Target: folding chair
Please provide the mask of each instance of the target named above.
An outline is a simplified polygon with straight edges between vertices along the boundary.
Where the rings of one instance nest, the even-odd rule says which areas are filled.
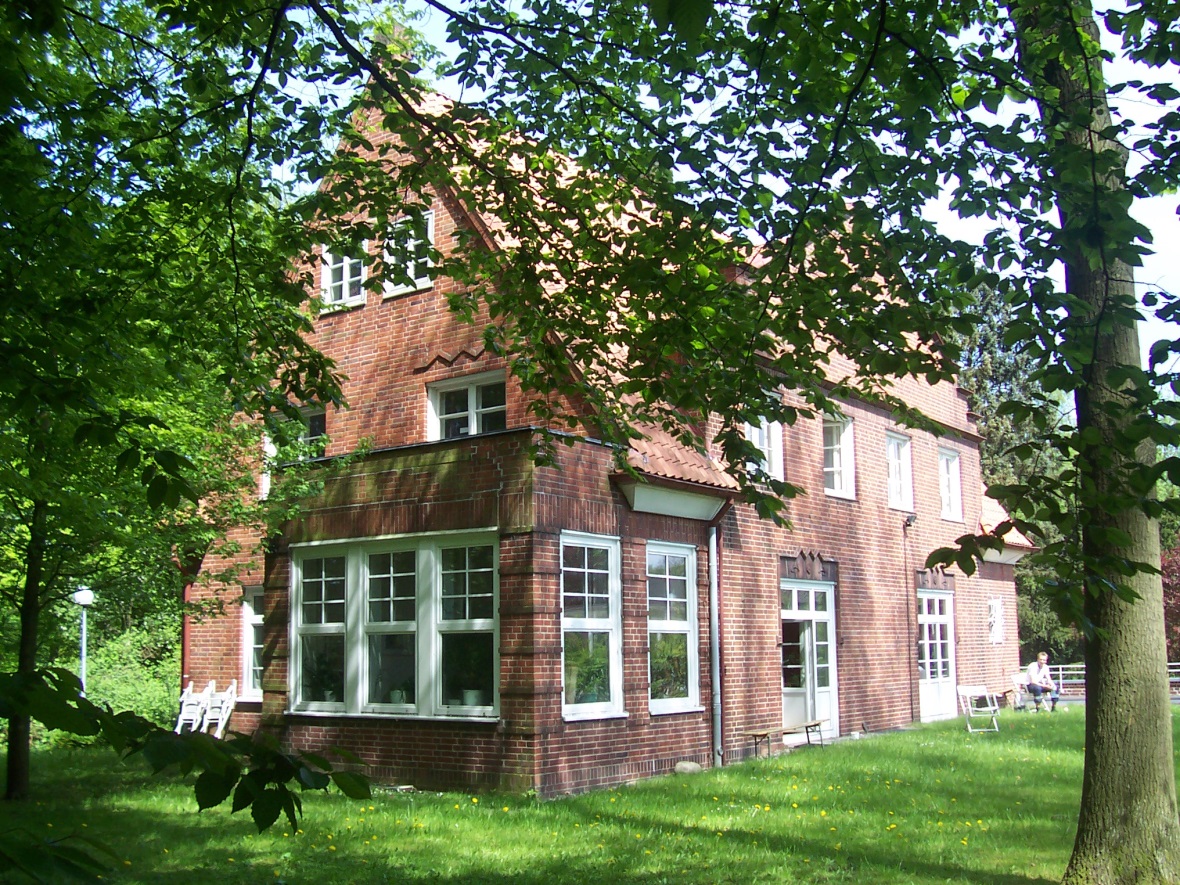
[[[207,732],[210,727],[214,729],[213,733],[216,738],[222,738],[223,734],[236,703],[237,691],[237,684],[236,679],[231,681],[225,692],[213,692],[209,699],[200,729]]]
[[[1022,671],[1013,674],[1011,678],[1013,687],[1013,701],[1012,706],[1014,710],[1029,710],[1028,700],[1027,677],[1025,673]]]
[[[193,685],[191,680],[183,691],[180,698],[180,709],[174,732],[178,734],[182,733],[186,728],[190,731],[198,731],[202,729],[207,708],[215,689],[215,682],[210,681],[204,690],[198,693],[193,691]]]
[[[973,733],[978,731],[999,732],[997,717],[999,711],[998,696],[982,685],[960,685],[957,689],[961,709],[966,719],[966,726],[968,731]],[[973,726],[973,719],[981,718],[989,721],[989,725]]]

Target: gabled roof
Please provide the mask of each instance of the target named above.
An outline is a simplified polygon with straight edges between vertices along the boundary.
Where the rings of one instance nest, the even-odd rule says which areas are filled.
[[[979,526],[979,534],[994,534],[996,527],[1011,518],[1004,507],[996,500],[987,496],[985,487],[981,486],[982,493]],[[1002,537],[1005,547],[1003,552],[998,554],[998,562],[1013,562],[1038,549],[1026,536],[1015,527],[1011,527]]]
[[[645,433],[647,438],[632,441],[627,461],[630,465],[644,475],[679,482],[689,482],[728,492],[736,492],[739,488],[738,482],[726,472],[722,464],[684,445],[667,432],[659,428],[645,426],[640,428]]]

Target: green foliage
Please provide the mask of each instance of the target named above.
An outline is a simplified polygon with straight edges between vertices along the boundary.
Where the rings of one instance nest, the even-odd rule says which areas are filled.
[[[301,792],[334,787],[351,799],[368,799],[371,793],[367,779],[349,770],[339,770],[325,757],[310,753],[294,754],[282,751],[272,736],[250,737],[234,733],[224,741],[196,731],[177,735],[130,712],[115,713],[80,695],[78,678],[66,670],[55,669],[26,674],[0,674],[0,717],[30,716],[48,728],[99,739],[125,758],[141,755],[155,774],[171,772],[186,776],[197,773],[194,791],[199,809],[215,807],[232,798],[232,813],[249,809],[258,832],[264,832],[283,815],[292,829],[297,828],[302,810]],[[20,827],[0,834],[0,874],[20,870],[37,881],[54,882],[60,877],[87,878],[104,869],[104,863],[77,844],[111,854],[98,841],[76,837],[69,842],[43,841]],[[345,764],[356,765],[360,760],[339,750]]]
[[[343,883],[428,881],[440,877],[478,885],[594,882],[606,875],[621,883],[668,881],[693,885],[760,881],[943,885],[948,881],[1016,885],[1058,881],[1068,857],[1083,765],[1085,712],[1072,703],[1068,714],[1002,713],[1000,734],[967,735],[960,719],[716,769],[697,775],[654,778],[629,786],[540,802],[522,795],[377,791],[363,803],[320,791],[304,794],[305,816],[298,831],[280,824],[261,834],[221,806],[193,817],[191,787],[149,776],[139,765],[111,767],[92,751],[48,754],[37,766],[45,773],[45,804],[20,809],[24,826],[65,836],[89,832],[114,852],[120,882],[143,883],[197,878],[213,868],[225,885],[255,885],[263,881]],[[0,831],[14,818],[0,806]]]

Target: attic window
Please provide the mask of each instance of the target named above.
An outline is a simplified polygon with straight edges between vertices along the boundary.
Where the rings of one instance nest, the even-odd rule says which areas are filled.
[[[390,278],[386,284],[384,293],[386,297],[422,290],[431,287],[431,264],[430,252],[434,242],[434,212],[427,212],[422,215],[420,223],[407,219],[397,223],[385,247],[385,260]]]
[[[489,433],[506,429],[506,386],[501,372],[458,379],[429,387],[430,417],[429,438],[433,440],[450,439],[479,434]]]

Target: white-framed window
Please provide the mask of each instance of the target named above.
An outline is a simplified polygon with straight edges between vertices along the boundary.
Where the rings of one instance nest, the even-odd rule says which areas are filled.
[[[751,423],[744,424],[744,435],[762,454],[761,468],[771,477],[780,481],[785,480],[783,452],[783,427],[781,423],[763,418],[757,424]]]
[[[242,625],[243,671],[240,683],[242,687],[240,695],[243,700],[262,700],[263,657],[265,638],[264,615],[264,589],[260,586],[248,586],[243,589],[242,604]]]
[[[938,454],[938,466],[941,502],[941,515],[943,519],[960,522],[963,520],[960,467],[960,455],[956,450],[940,448]]]
[[[1004,640],[1005,625],[1004,621],[1003,602],[1002,598],[993,598],[988,600],[988,623],[989,641],[993,644],[1002,644]]]
[[[888,507],[912,512],[914,508],[912,474],[911,439],[907,436],[887,431],[886,438],[887,487]]]
[[[292,710],[400,715],[493,717],[497,708],[497,651],[498,545],[494,533],[444,535],[322,545],[299,545],[292,550],[292,613],[294,644],[292,651],[291,703]]]
[[[826,418],[823,422],[823,458],[824,490],[827,495],[851,499],[855,497],[855,462],[853,421],[848,418]]]
[[[428,436],[432,440],[450,439],[502,430],[507,428],[506,387],[503,372],[492,372],[453,380],[432,385],[428,388],[429,414]]]
[[[652,715],[699,709],[698,625],[696,607],[696,549],[691,546],[648,541],[646,553],[649,663],[649,705]]]
[[[563,715],[567,720],[600,718],[622,715],[624,710],[622,680],[621,558],[619,538],[567,532],[561,535],[562,644],[563,656]]]
[[[396,224],[390,238],[386,242],[384,257],[391,279],[385,283],[384,295],[388,297],[429,288],[432,283],[430,271],[433,266],[430,255],[434,240],[434,212],[425,212],[420,225],[407,219]]]
[[[362,258],[338,254],[324,248],[322,252],[321,281],[321,301],[323,309],[328,309],[361,303],[365,300],[364,282],[365,276],[365,267]],[[362,252],[367,248],[362,244]]]

